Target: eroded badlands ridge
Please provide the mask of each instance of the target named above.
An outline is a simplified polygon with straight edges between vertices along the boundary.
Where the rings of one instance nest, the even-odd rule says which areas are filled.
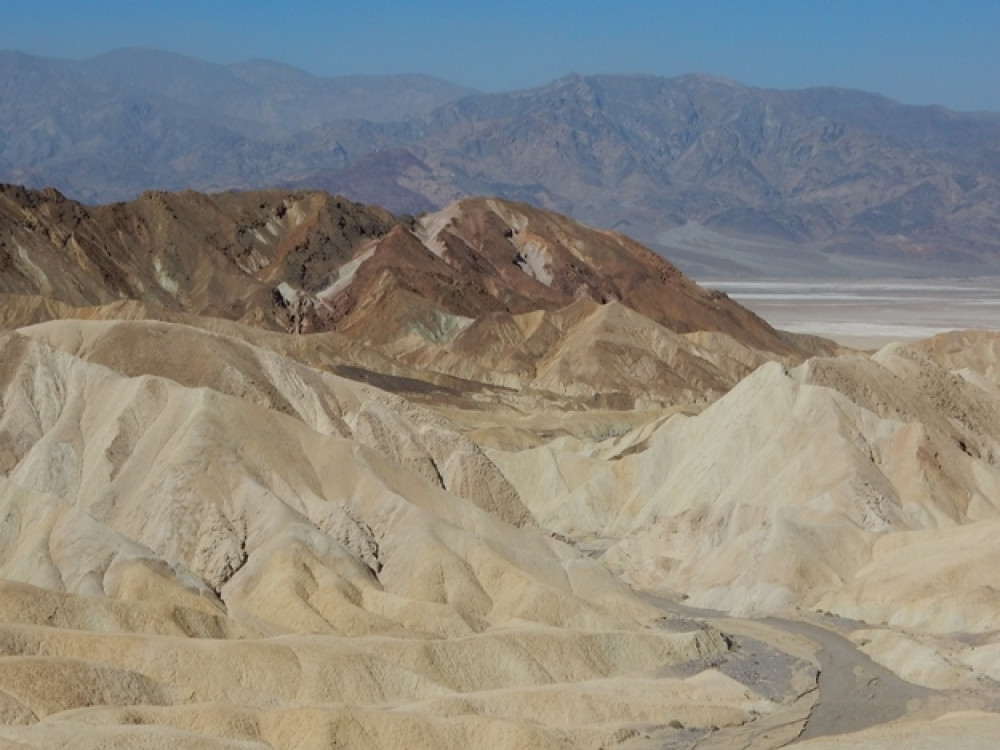
[[[140,300],[173,310],[239,320],[264,327],[299,330],[360,329],[357,338],[386,336],[386,326],[363,325],[373,309],[394,310],[405,317],[395,323],[412,328],[413,305],[425,314],[476,317],[488,312],[515,314],[561,308],[581,297],[603,303],[618,301],[674,331],[712,330],[726,332],[744,343],[780,352],[796,351],[796,344],[723,295],[700,289],[664,259],[622,235],[595,230],[561,216],[521,204],[485,199],[467,200],[420,219],[403,218],[322,193],[255,192],[215,194],[149,192],[129,203],[90,207],[67,200],[54,190],[37,192],[7,185],[0,190],[0,289],[7,293],[36,294],[75,306],[98,305],[122,299]]]
[[[319,194],[150,195],[132,205],[91,208],[9,187],[3,193],[3,330],[0,334],[0,740],[13,747],[477,747],[779,747],[795,739],[862,730],[836,741],[860,746],[917,730],[873,727],[897,718],[942,743],[964,732],[956,710],[978,710],[968,723],[983,737],[995,726],[997,637],[990,561],[995,553],[1000,338],[990,334],[957,334],[866,355],[783,335],[720,295],[705,292],[633,242],[516,204],[473,200],[421,219],[400,218]],[[691,606],[771,616],[767,621],[724,618]]]

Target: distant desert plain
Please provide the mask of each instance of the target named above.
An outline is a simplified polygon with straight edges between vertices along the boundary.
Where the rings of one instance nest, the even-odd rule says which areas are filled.
[[[354,749],[359,748],[883,748],[994,747],[1000,734],[1000,333],[986,330],[926,334],[972,309],[958,327],[985,324],[993,287],[987,282],[705,289],[638,242],[522,203],[478,197],[414,218],[315,191],[149,192],[127,203],[85,207],[52,190],[0,189],[0,748]],[[864,351],[846,346],[846,336],[893,336],[914,333]]]
[[[755,312],[779,329],[827,337],[849,346],[861,348],[876,348],[893,341],[910,341],[956,330],[995,330],[1000,328],[1000,276],[981,276],[973,278],[920,278],[902,279],[878,278],[866,281],[829,279],[765,280],[760,279],[739,281],[704,279],[700,282],[707,287],[727,292],[732,298]]]

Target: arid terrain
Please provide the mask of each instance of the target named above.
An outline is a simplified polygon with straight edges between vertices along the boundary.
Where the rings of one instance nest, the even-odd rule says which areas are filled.
[[[912,341],[958,330],[992,330],[1000,326],[1000,276],[980,276],[972,278],[917,278],[865,280],[834,280],[824,279],[732,281],[707,279],[702,282],[705,286],[723,291],[782,330],[823,336],[847,345],[865,349],[877,348],[894,341]]]
[[[458,199],[486,195],[528,202],[652,243],[687,273],[754,277],[852,277],[994,273],[1000,268],[1000,233],[996,215],[1000,192],[1000,114],[955,112],[938,106],[909,106],[875,94],[829,87],[778,92],[707,75],[566,75],[536,88],[484,94],[423,76],[321,77],[262,59],[225,65],[151,49],[128,48],[77,61],[0,51],[0,181],[57,189],[90,204],[132,199],[148,188],[213,191],[281,186],[327,190],[405,214],[441,210]]]
[[[993,566],[1000,544],[1000,332],[958,331],[863,351],[799,332],[781,332],[722,292],[703,289],[639,243],[518,202],[472,198],[415,218],[316,192],[148,193],[129,203],[85,207],[57,193],[6,186],[0,193],[0,744],[13,748],[564,748],[991,747],[1000,733],[1000,595]]]

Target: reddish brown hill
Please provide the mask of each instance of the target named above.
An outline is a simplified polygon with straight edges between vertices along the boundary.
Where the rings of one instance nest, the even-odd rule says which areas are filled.
[[[452,257],[472,252],[488,258],[500,277],[537,299],[538,282],[550,277],[547,288],[561,296],[560,304],[585,296],[603,304],[617,300],[666,327],[681,333],[703,330],[726,332],[743,343],[777,352],[794,349],[788,340],[752,313],[720,293],[702,289],[665,259],[623,234],[593,229],[561,215],[522,204],[477,198],[459,203],[453,220],[440,234]]]
[[[397,220],[381,209],[365,207],[321,193],[274,191],[215,194],[149,192],[133,202],[89,207],[67,199],[53,189],[39,192],[11,186],[0,186],[0,291],[10,294],[35,294],[74,306],[100,305],[123,299],[143,300],[168,309],[242,320],[273,329],[287,327],[288,312],[274,303],[276,286],[286,281],[310,290],[313,279],[327,279],[363,239],[383,235]]]
[[[101,305],[125,299],[139,300],[164,309],[238,320],[265,328],[303,332],[339,330],[365,343],[384,344],[414,334],[437,344],[456,334],[464,321],[490,313],[521,314],[562,309],[580,298],[603,304],[619,302],[672,331],[683,333],[700,330],[723,332],[747,346],[782,354],[797,353],[799,345],[720,293],[703,290],[655,253],[619,234],[592,229],[560,215],[516,203],[490,199],[469,199],[417,220],[397,218],[380,209],[362,206],[324,193],[271,191],[215,194],[149,192],[134,202],[88,208],[51,190],[36,192],[15,187],[0,187],[0,293],[36,295],[75,307]]]
[[[618,301],[665,327],[681,333],[703,330],[724,332],[746,345],[778,353],[794,353],[800,345],[721,293],[704,290],[664,259],[624,235],[592,229],[563,216],[523,204],[491,199],[467,199],[421,219],[408,229],[400,226],[366,248],[360,256],[363,260],[344,287],[344,279],[311,302],[311,328],[333,326],[376,344],[398,335],[399,327],[385,325],[390,321],[438,319],[443,324],[441,314],[474,318],[490,312],[522,313],[560,309],[582,298],[605,304]],[[448,334],[439,329],[430,335],[436,339]]]

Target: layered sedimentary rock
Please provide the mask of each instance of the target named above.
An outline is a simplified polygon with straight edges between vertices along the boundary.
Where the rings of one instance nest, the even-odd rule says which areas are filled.
[[[0,383],[0,739],[14,747],[469,747],[780,747],[795,739],[851,732],[833,745],[959,735],[956,709],[990,710],[998,696],[992,567],[1000,518],[1000,374],[996,333],[956,333],[864,354],[776,331],[723,296],[706,292],[632,241],[517,204],[475,199],[422,219],[402,218],[319,194],[151,195],[134,204],[90,209],[47,194],[4,190]],[[989,732],[992,714],[975,715],[973,737]],[[895,719],[918,724],[871,729]]]
[[[391,394],[314,369],[236,339],[165,323],[56,321],[3,334],[2,501],[4,523],[0,685],[6,697],[6,739],[40,747],[75,739],[87,747],[112,741],[213,748],[249,740],[276,747],[320,747],[331,741],[461,747],[491,738],[501,744],[559,745],[605,741],[667,716],[686,725],[737,724],[780,705],[710,668],[731,646],[716,629],[657,627],[661,612],[645,603],[601,566],[539,528],[511,486],[482,451],[440,417]],[[696,676],[660,679],[659,671],[692,660],[706,665]]]

